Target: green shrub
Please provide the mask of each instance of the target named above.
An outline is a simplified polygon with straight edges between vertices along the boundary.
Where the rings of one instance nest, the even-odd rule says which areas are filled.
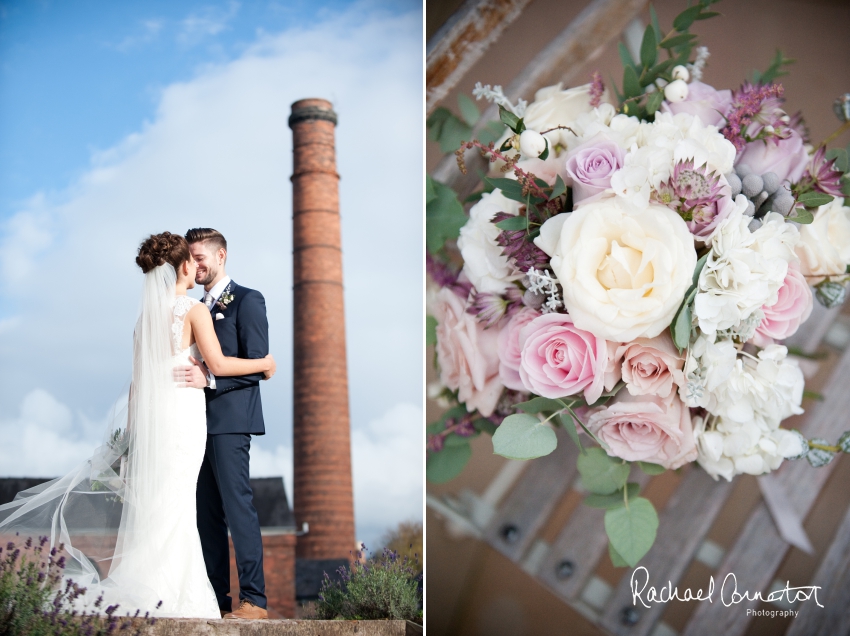
[[[418,620],[421,616],[421,596],[419,583],[415,567],[416,561],[385,548],[379,559],[369,559],[362,563],[366,550],[365,546],[361,544],[361,550],[355,553],[355,561],[348,567],[339,568],[339,580],[332,580],[326,572],[316,607],[316,617],[320,619],[345,619],[368,620],[383,619]]]
[[[10,541],[4,548],[0,546],[0,636],[107,636],[121,631],[138,636],[146,625],[155,623],[146,613],[144,620],[134,621],[134,617],[119,617],[115,615],[118,609],[118,605],[108,606],[102,614],[82,612],[72,609],[74,603],[86,590],[69,579],[62,580],[66,559],[60,555],[64,546],[54,547],[45,555],[46,537],[41,537],[36,545],[30,537],[20,547]],[[102,595],[94,603],[95,610],[99,612],[103,601]],[[138,624],[135,632],[127,632],[134,622]]]

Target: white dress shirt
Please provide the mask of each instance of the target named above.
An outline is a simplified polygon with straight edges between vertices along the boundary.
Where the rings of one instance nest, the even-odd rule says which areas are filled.
[[[208,293],[213,301],[209,304],[210,308],[217,302],[224,290],[231,281],[230,276],[225,276],[212,288],[204,294],[204,298],[206,298]],[[216,389],[215,376],[208,369],[208,387],[212,389]]]

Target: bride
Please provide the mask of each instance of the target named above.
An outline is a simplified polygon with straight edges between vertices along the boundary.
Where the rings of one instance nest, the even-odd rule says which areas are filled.
[[[134,335],[133,377],[126,408],[114,414],[104,443],[91,457],[69,474],[18,494],[13,502],[0,507],[0,536],[48,536],[51,548],[64,544],[65,577],[86,588],[79,605],[92,612],[96,597],[103,595],[103,607],[119,604],[121,612],[151,611],[162,601],[157,616],[220,618],[221,614],[205,568],[196,520],[196,484],[207,441],[204,391],[176,384],[173,368],[190,364],[189,357],[202,358],[216,377],[263,373],[268,380],[277,368],[271,355],[261,359],[242,359],[223,356],[207,306],[185,295],[194,285],[196,266],[184,237],[166,232],[148,237],[140,246],[136,262],[144,273],[142,304]]]

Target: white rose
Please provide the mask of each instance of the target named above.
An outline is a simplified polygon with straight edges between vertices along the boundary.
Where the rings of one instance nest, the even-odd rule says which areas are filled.
[[[522,274],[509,264],[507,257],[502,255],[503,248],[495,242],[501,231],[490,221],[499,212],[504,212],[515,216],[519,214],[521,204],[506,197],[497,189],[490,193],[483,194],[481,200],[470,209],[470,218],[461,229],[457,244],[464,261],[463,271],[476,290],[480,292],[502,294],[512,282],[520,278]]]
[[[583,85],[562,91],[562,83],[540,89],[536,92],[534,101],[528,105],[523,118],[526,128],[540,132],[546,131],[561,125],[570,127],[581,114],[590,112],[592,108],[590,104],[590,84]],[[552,148],[559,144],[567,148],[569,138],[576,139],[569,131],[561,130],[555,130],[546,134]],[[602,100],[607,101],[604,94]]]
[[[564,303],[576,326],[608,340],[627,342],[639,337],[653,338],[668,327],[691,282],[696,259],[692,236],[681,217],[665,206],[651,204],[643,211],[615,196],[582,205],[565,219],[556,221],[563,224],[556,247],[550,252],[551,242],[544,239],[536,244],[552,257],[551,266],[564,290]]]
[[[800,260],[801,272],[807,277],[810,284],[817,284],[826,277],[845,274],[846,267],[850,262],[850,207],[845,206],[843,199],[837,198],[818,209],[811,224],[799,226],[800,240],[796,247],[796,253]]]

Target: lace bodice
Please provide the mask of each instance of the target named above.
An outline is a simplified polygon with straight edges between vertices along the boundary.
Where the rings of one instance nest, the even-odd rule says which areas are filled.
[[[195,305],[199,304],[200,301],[185,295],[180,295],[175,297],[173,312],[172,334],[173,354],[178,355],[185,353],[187,351],[192,351],[192,355],[197,357],[199,353],[195,344],[190,345],[187,349],[183,349],[182,345],[183,339],[185,318],[188,313]]]

